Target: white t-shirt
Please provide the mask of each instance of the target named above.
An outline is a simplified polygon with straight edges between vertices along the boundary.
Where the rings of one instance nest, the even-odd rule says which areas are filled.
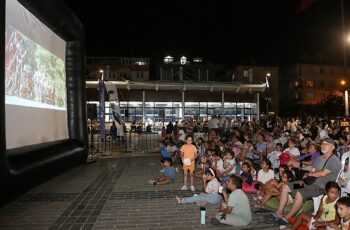
[[[267,173],[262,170],[264,169],[260,169],[258,173],[257,180],[263,183],[264,184],[268,181],[272,179],[274,179],[274,171],[270,169],[269,170]]]
[[[224,167],[226,171],[227,170],[231,167],[233,166],[234,167],[230,170],[226,172],[230,175],[235,174],[236,170],[236,166],[234,165],[236,165],[235,158],[234,158],[230,160],[228,160],[226,159],[224,163]]]
[[[221,174],[224,170],[224,163],[222,159],[219,159],[216,164],[217,168],[217,171],[218,169]]]
[[[207,185],[205,189],[205,192],[208,193],[213,193],[218,192],[219,188],[221,184],[220,183],[217,179],[218,178],[214,178],[210,180]]]
[[[180,129],[179,133],[180,137],[179,135],[179,140],[184,141],[185,143],[186,136],[186,132],[185,134],[184,130]]]
[[[274,151],[270,153],[269,153],[267,157],[270,161],[272,166],[274,169],[279,168],[280,164],[279,162],[279,158],[282,153],[281,151]]]
[[[291,154],[291,155],[296,157],[300,156],[300,152],[298,148],[294,148],[290,149],[292,148],[288,148],[286,149],[282,152],[287,152]]]
[[[208,123],[208,128],[211,129],[218,129],[219,127],[219,120],[217,118],[213,118],[209,120]]]

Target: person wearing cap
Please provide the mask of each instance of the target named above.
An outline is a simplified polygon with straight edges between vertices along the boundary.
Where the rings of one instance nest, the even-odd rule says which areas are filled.
[[[175,196],[176,200],[178,204],[194,203],[197,202],[200,206],[204,206],[207,202],[212,204],[221,202],[221,196],[218,192],[221,185],[219,181],[217,180],[215,172],[212,168],[208,168],[203,176],[203,181],[204,193],[196,194],[194,196],[181,198],[179,196]]]
[[[321,149],[323,156],[317,158],[315,164],[315,171],[307,173],[304,177],[311,176],[317,178],[312,184],[308,185],[304,184],[304,187],[300,189],[295,192],[295,199],[292,207],[289,213],[285,216],[283,216],[283,212],[288,200],[288,196],[294,188],[288,186],[294,186],[291,184],[283,185],[279,203],[279,208],[275,212],[265,216],[265,220],[277,221],[282,226],[288,225],[288,219],[296,214],[300,210],[302,206],[304,201],[320,195],[324,193],[324,189],[327,182],[332,181],[336,181],[338,173],[341,169],[341,163],[339,158],[335,153],[336,145],[333,139],[326,136],[322,140]]]

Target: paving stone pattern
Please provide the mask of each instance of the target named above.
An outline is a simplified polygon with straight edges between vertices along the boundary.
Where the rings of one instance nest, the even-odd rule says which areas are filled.
[[[150,155],[139,156],[141,154],[129,154],[123,157],[104,159],[92,164],[81,165],[33,189],[16,200],[0,208],[0,229],[32,229],[128,229],[132,230],[141,229],[145,230],[162,229],[278,229],[278,227],[269,223],[265,223],[262,218],[265,213],[254,213],[253,221],[248,227],[215,226],[210,223],[210,218],[214,217],[218,209],[219,204],[206,206],[206,224],[201,226],[199,207],[195,204],[177,205],[173,196],[177,195],[182,197],[194,195],[192,191],[180,191],[179,189],[182,185],[182,173],[178,173],[175,183],[167,185],[157,186],[149,185],[146,181],[160,174],[159,156]],[[202,192],[202,179],[195,179],[196,193]]]

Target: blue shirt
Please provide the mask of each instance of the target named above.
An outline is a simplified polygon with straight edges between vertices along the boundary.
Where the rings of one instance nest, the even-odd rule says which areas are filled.
[[[171,154],[168,149],[164,146],[161,148],[161,154],[163,158],[171,158]]]
[[[164,168],[164,175],[171,178],[172,182],[174,182],[176,177],[176,175],[175,171],[173,167],[168,167]]]
[[[320,156],[320,152],[318,151],[313,154],[307,153],[300,156],[298,158],[299,161],[302,161],[311,156],[311,161],[313,166],[315,166],[316,159]]]
[[[253,182],[253,178],[251,173],[249,171],[248,173],[242,172],[241,175],[241,177],[245,177],[246,180],[245,180],[250,186]]]

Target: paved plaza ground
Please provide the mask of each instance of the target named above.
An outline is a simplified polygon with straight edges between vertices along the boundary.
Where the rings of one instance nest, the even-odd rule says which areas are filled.
[[[182,185],[182,172],[178,173],[176,183],[169,185],[157,186],[149,185],[146,181],[160,174],[159,154],[127,153],[114,153],[109,157],[98,159],[96,163],[85,164],[70,170],[54,178],[24,194],[12,202],[0,208],[0,229],[32,229],[134,229],[145,229],[149,230],[158,229],[278,229],[278,227],[264,222],[262,217],[266,213],[253,213],[253,222],[245,228],[240,227],[236,228],[222,225],[216,227],[210,223],[210,219],[216,214],[219,205],[207,205],[206,225],[200,225],[200,214],[199,207],[195,204],[177,205],[173,196],[192,196],[192,192],[179,190]],[[198,193],[202,186],[202,181],[196,178],[195,185]]]

